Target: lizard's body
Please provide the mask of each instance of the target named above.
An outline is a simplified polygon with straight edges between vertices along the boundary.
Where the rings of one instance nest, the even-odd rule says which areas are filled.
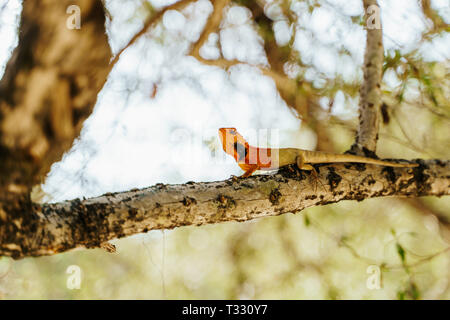
[[[397,167],[416,167],[418,164],[405,163],[405,164],[386,161],[370,158],[348,154],[337,154],[306,150],[294,148],[261,148],[250,146],[244,138],[237,132],[235,128],[219,128],[219,136],[221,140],[224,151],[233,157],[241,168],[246,172],[241,177],[247,177],[257,170],[273,170],[286,165],[295,164],[302,170],[315,170],[310,164],[352,162]]]

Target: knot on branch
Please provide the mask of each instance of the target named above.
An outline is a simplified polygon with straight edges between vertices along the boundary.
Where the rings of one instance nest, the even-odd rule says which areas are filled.
[[[370,150],[365,147],[361,146],[356,142],[354,142],[350,149],[345,152],[345,154],[350,154],[355,155],[362,156],[375,159],[379,159],[375,152]]]

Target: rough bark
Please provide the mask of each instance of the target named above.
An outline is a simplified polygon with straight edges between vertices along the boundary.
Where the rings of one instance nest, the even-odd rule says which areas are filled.
[[[25,0],[23,4],[18,46],[14,51],[0,83],[0,204],[15,197],[22,198],[29,193],[32,186],[41,182],[53,163],[61,158],[63,153],[68,150],[80,131],[83,122],[91,112],[96,100],[109,72],[111,55],[105,28],[105,17],[101,0]],[[81,15],[81,29],[69,29],[66,23],[70,15],[65,12],[70,5],[79,5]]]
[[[105,17],[101,0],[25,0],[23,4],[18,45],[13,53],[0,82],[0,227],[2,240],[6,236],[5,231],[12,227],[5,224],[6,221],[29,221],[35,219],[30,198],[30,191],[33,186],[42,182],[53,163],[61,159],[63,153],[69,149],[74,140],[79,134],[83,122],[90,114],[96,101],[98,93],[103,86],[110,69],[111,54],[105,29]],[[66,27],[73,11],[66,12],[70,5],[77,5],[80,9],[80,29]],[[29,239],[20,239],[26,243]]]
[[[199,225],[231,221],[245,221],[256,218],[300,211],[308,207],[328,204],[344,200],[354,200],[361,201],[367,198],[389,196],[401,196],[412,197],[429,195],[440,196],[450,194],[450,161],[428,160],[417,162],[421,165],[416,168],[396,168],[358,164],[346,164],[318,165],[319,182],[307,171],[299,171],[293,166],[284,167],[277,174],[253,176],[245,179],[230,179],[225,181],[201,183],[188,183],[181,185],[166,185],[160,184],[144,189],[104,195],[99,197],[85,200],[73,200],[60,203],[28,206],[26,200],[22,209],[27,211],[16,211],[13,215],[0,212],[0,254],[20,258],[28,256],[48,255],[78,247],[98,247],[108,240],[157,229],[168,229],[189,225]]]

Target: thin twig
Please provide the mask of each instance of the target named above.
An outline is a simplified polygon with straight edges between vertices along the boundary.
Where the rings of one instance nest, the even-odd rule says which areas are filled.
[[[367,28],[367,37],[363,71],[364,77],[360,92],[360,99],[359,106],[360,112],[358,134],[355,141],[358,150],[366,150],[375,153],[378,136],[379,126],[379,115],[381,104],[381,94],[380,87],[383,63],[384,57],[380,16],[372,17],[380,11],[376,0],[363,0],[365,15],[365,20]],[[375,21],[374,25],[371,23]]]
[[[216,31],[219,27],[221,22],[224,9],[230,2],[230,0],[216,0],[212,1],[213,5],[213,12],[209,17],[204,28],[204,29],[199,38],[194,44],[191,51],[191,55],[200,60],[205,60],[200,56],[200,51],[201,47],[205,44],[208,39],[210,34]]]

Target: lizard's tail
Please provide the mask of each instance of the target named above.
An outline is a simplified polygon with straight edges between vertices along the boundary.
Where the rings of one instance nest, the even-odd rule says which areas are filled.
[[[344,162],[363,163],[379,165],[394,167],[416,167],[419,165],[416,163],[399,163],[381,160],[364,157],[355,155],[347,154],[332,154],[321,152],[313,152],[309,151],[304,154],[306,159],[305,160],[306,163],[340,163]]]

